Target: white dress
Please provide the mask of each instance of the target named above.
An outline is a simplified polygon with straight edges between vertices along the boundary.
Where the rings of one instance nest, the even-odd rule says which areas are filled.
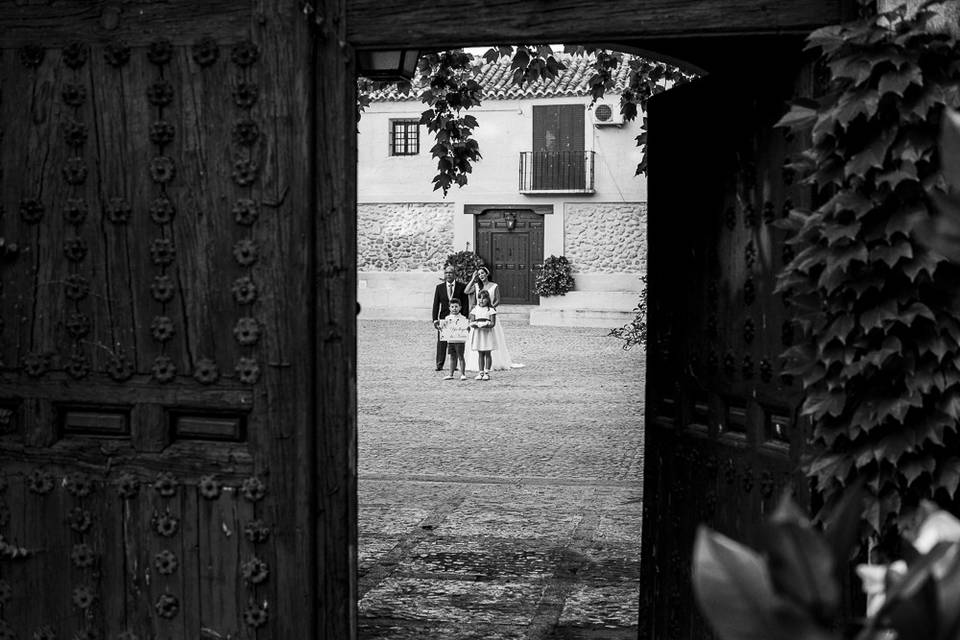
[[[496,348],[491,351],[493,370],[506,370],[523,366],[512,361],[505,337],[501,316],[497,315],[496,323],[493,328],[496,344]],[[477,351],[470,349],[469,344],[466,353],[466,369],[470,371],[479,371],[479,355]],[[482,288],[490,293],[491,301],[498,298],[496,294],[497,284],[492,282],[488,282]]]

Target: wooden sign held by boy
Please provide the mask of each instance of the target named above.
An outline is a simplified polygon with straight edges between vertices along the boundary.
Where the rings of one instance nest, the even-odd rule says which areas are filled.
[[[465,344],[468,340],[469,328],[469,319],[459,314],[460,301],[456,299],[450,299],[450,312],[446,317],[439,320],[440,340],[446,342],[451,369],[449,374],[443,379],[452,379],[459,364],[461,374],[461,380],[465,380]]]

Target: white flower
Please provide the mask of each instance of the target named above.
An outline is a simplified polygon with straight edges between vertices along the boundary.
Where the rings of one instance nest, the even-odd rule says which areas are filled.
[[[941,580],[954,563],[954,559],[959,550],[956,542],[960,541],[960,521],[947,511],[938,510],[926,517],[922,524],[916,537],[913,542],[913,546],[922,554],[927,554],[937,545],[941,543],[953,543],[951,548],[933,565],[932,572],[937,580]]]
[[[874,617],[883,605],[888,589],[907,573],[907,565],[902,559],[888,565],[861,564],[856,567],[856,571],[862,582],[862,588],[867,597],[867,617]],[[920,554],[927,554],[939,543],[956,543],[960,540],[960,520],[944,510],[932,511],[923,521],[912,544]],[[953,544],[952,548],[933,566],[932,571],[936,579],[941,579],[952,564],[960,546]]]
[[[903,560],[899,560],[889,565],[861,564],[856,566],[856,572],[862,582],[862,588],[867,597],[867,606],[866,613],[867,617],[873,617],[881,608],[885,600],[887,588],[894,583],[907,572],[907,565]]]
[[[960,520],[946,511],[938,510],[927,516],[920,528],[917,536],[912,545],[922,554],[929,553],[939,542],[955,542],[960,541]]]

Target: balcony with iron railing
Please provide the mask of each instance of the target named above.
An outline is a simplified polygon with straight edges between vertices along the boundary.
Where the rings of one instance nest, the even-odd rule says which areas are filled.
[[[594,193],[594,151],[535,151],[533,152],[521,152],[519,162],[519,191],[525,194]]]

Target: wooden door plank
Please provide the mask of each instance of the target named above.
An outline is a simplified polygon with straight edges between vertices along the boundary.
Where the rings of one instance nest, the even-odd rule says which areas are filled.
[[[124,597],[126,582],[124,563],[124,547],[123,528],[124,500],[119,496],[116,485],[109,480],[101,482],[97,497],[97,517],[100,524],[95,530],[90,544],[96,557],[94,565],[86,570],[92,574],[97,573],[98,592],[101,599],[99,606],[102,617],[102,627],[105,637],[115,637],[126,628],[126,615]]]
[[[174,141],[171,155],[176,158],[180,172],[170,189],[179,204],[179,213],[172,226],[178,258],[170,270],[182,294],[176,307],[166,311],[175,317],[179,334],[170,345],[177,353],[178,365],[188,374],[198,360],[205,358],[216,362],[222,375],[233,376],[237,350],[232,330],[235,322],[245,308],[234,301],[230,290],[240,271],[232,255],[235,223],[232,208],[240,197],[249,197],[249,188],[238,187],[231,178],[235,161],[250,159],[245,147],[234,148],[231,142],[231,129],[236,121],[231,115],[234,106],[230,88],[235,84],[236,68],[224,50],[215,63],[205,68],[197,68],[184,48],[166,71],[175,89],[175,103],[166,115],[183,134]]]
[[[317,158],[313,174],[322,178],[315,181],[315,261],[311,275],[316,293],[314,301],[315,369],[318,373],[313,395],[319,400],[316,417],[315,465],[300,468],[316,470],[316,533],[318,590],[314,606],[318,612],[316,636],[330,638],[352,638],[356,636],[357,568],[356,355],[356,110],[354,53],[340,44],[346,41],[346,1],[338,0],[325,3],[325,23],[331,31],[317,41],[315,67],[314,148],[310,156]]]
[[[52,367],[62,367],[69,354],[69,343],[61,329],[63,310],[75,306],[66,296],[67,279],[71,271],[63,254],[64,225],[62,216],[57,215],[71,190],[63,175],[70,154],[60,133],[65,115],[59,92],[65,81],[64,66],[59,63],[60,51],[50,50],[36,71],[30,93],[32,120],[27,140],[27,162],[21,169],[19,182],[23,196],[35,198],[46,208],[43,217],[25,231],[32,249],[30,259],[33,263],[33,292],[29,304],[33,305],[31,315],[31,352],[48,355]]]
[[[80,242],[86,249],[86,254],[80,259],[69,263],[71,270],[89,279],[90,295],[84,300],[61,311],[61,322],[67,323],[74,313],[82,313],[91,319],[92,325],[89,335],[77,338],[67,335],[68,342],[88,359],[91,372],[105,372],[112,350],[116,349],[117,337],[114,328],[117,323],[113,316],[113,305],[116,297],[112,290],[113,280],[121,276],[121,272],[114,272],[104,261],[108,253],[97,187],[105,182],[98,142],[99,135],[96,99],[100,89],[100,78],[110,78],[101,48],[90,48],[88,58],[84,66],[65,73],[65,81],[74,86],[82,87],[87,97],[81,105],[65,108],[65,123],[83,126],[87,135],[84,143],[75,149],[74,154],[85,159],[89,174],[84,184],[71,189],[68,195],[70,201],[79,200],[86,204],[87,214],[84,220],[70,224],[63,217],[69,202],[65,202],[54,214],[64,220],[65,236]]]
[[[91,60],[91,91],[89,99],[93,151],[100,174],[96,192],[88,198],[89,222],[98,232],[98,241],[92,259],[100,261],[106,275],[105,312],[101,312],[98,322],[106,319],[113,326],[96,328],[98,334],[111,337],[105,356],[116,354],[128,358],[136,372],[149,372],[153,361],[146,349],[150,342],[150,317],[146,312],[151,300],[147,227],[148,219],[146,194],[150,185],[147,169],[149,160],[147,134],[151,122],[146,93],[151,70],[143,50],[133,50],[129,62],[117,70],[104,63],[102,53]],[[131,220],[124,224],[113,222],[104,212],[106,206],[119,200],[126,201],[132,208]]]
[[[774,10],[768,4],[754,0],[717,0],[710,2],[690,2],[682,0],[629,0],[616,3],[578,2],[574,0],[556,0],[550,3],[533,3],[514,0],[472,0],[433,2],[425,0],[354,0],[349,3],[347,18],[347,40],[355,46],[369,48],[470,46],[524,42],[608,42],[621,38],[661,37],[673,35],[807,32],[818,26],[840,21],[841,3],[837,0],[811,0],[778,4]],[[470,29],[462,28],[468,17]]]
[[[55,45],[70,41],[101,42],[112,39],[123,40],[132,45],[145,45],[161,34],[180,44],[187,44],[211,33],[239,37],[245,30],[250,19],[250,5],[229,0],[209,0],[200,4],[189,0],[167,0],[163,2],[148,0],[136,0],[119,4],[103,0],[65,0],[54,5],[22,2],[15,0],[0,0],[0,38],[8,47],[17,48],[31,44]]]
[[[93,46],[84,83],[88,97],[81,109],[81,121],[87,126],[90,137],[85,147],[93,173],[83,197],[88,213],[84,225],[84,239],[90,244],[88,259],[102,276],[96,279],[96,293],[91,304],[92,332],[99,347],[91,350],[95,371],[104,371],[114,355],[123,354],[134,362],[137,354],[134,309],[136,296],[126,238],[135,219],[120,225],[103,216],[104,205],[115,198],[122,198],[132,205],[137,194],[135,164],[131,148],[137,139],[127,127],[136,124],[135,110],[130,108],[130,101],[135,99],[135,90],[131,83],[138,72],[142,56],[133,55],[131,60],[121,68],[114,68],[105,62],[102,48]],[[138,206],[133,211],[132,218],[144,215]],[[116,117],[118,108],[124,117]]]
[[[96,510],[90,500],[69,494],[65,489],[65,478],[61,477],[60,487],[63,494],[63,507],[69,511],[76,510],[86,511],[89,515],[90,525],[86,530],[72,530],[68,528],[65,542],[62,548],[57,550],[56,556],[64,559],[58,575],[61,581],[66,583],[69,589],[92,589],[92,585],[85,571],[74,566],[71,560],[71,552],[74,545],[85,542],[89,543],[96,532],[102,526],[102,522],[96,518]],[[85,611],[73,605],[67,610],[68,614],[62,622],[63,630],[67,635],[85,627]],[[99,605],[95,603],[89,610],[89,615],[91,619],[96,615]],[[64,475],[71,473],[76,469],[62,469]]]
[[[26,546],[33,545],[38,551],[27,577],[27,592],[30,596],[31,606],[36,607],[37,613],[29,627],[31,632],[41,627],[50,626],[58,636],[66,635],[73,617],[71,598],[73,585],[66,579],[51,581],[50,576],[69,576],[69,550],[71,546],[71,523],[75,522],[73,515],[83,516],[83,510],[78,514],[71,513],[72,507],[69,502],[67,493],[60,482],[63,478],[62,470],[50,467],[43,469],[54,477],[55,488],[44,495],[32,494],[27,504],[27,516],[29,541]]]
[[[199,546],[200,539],[199,532],[199,491],[196,484],[191,483],[183,485],[182,507],[183,511],[182,530],[180,541],[180,550],[178,555],[179,565],[177,571],[181,581],[181,616],[183,624],[183,638],[202,638],[200,585]]]
[[[239,636],[243,633],[238,599],[243,595],[238,559],[239,552],[238,535],[242,528],[237,521],[237,507],[238,497],[235,491],[226,492],[215,500],[199,500],[198,505],[197,535],[198,539],[200,621],[201,629],[208,629],[222,637]]]
[[[167,640],[175,640],[179,638],[197,637],[186,632],[186,620],[185,611],[186,603],[185,585],[193,578],[184,571],[184,549],[189,545],[188,538],[192,533],[195,513],[191,513],[187,509],[193,502],[187,497],[196,491],[194,483],[188,478],[182,478],[174,496],[164,500],[166,507],[178,518],[179,524],[177,534],[163,539],[158,546],[164,551],[168,551],[176,557],[179,565],[176,571],[167,573],[161,572],[157,564],[157,553],[152,553],[150,570],[160,595],[152,601],[156,610],[160,603],[159,598],[167,597],[166,602],[175,602],[175,611],[171,614],[164,614],[158,610],[159,618],[160,638]]]
[[[267,486],[267,496],[256,504],[257,515],[273,528],[268,543],[255,546],[258,554],[273,550],[268,581],[254,589],[258,604],[268,605],[269,623],[257,631],[257,638],[349,637],[355,599],[354,572],[355,516],[355,428],[353,380],[355,343],[355,181],[340,178],[354,173],[353,125],[344,119],[354,97],[342,89],[353,82],[338,36],[323,41],[324,53],[316,54],[312,23],[288,5],[262,0],[256,6],[268,19],[251,23],[251,35],[263,55],[244,74],[260,88],[260,97],[249,110],[249,117],[259,124],[261,137],[254,149],[261,173],[253,186],[254,198],[262,204],[258,221],[237,236],[251,238],[263,252],[251,271],[262,288],[252,311],[263,327],[260,341],[240,352],[257,359],[262,375],[257,389],[257,409],[251,413],[249,427],[251,449],[260,452],[255,471]],[[324,116],[333,120],[322,130],[313,103],[320,100],[316,92],[325,92],[338,110]],[[327,29],[342,23],[342,3],[336,2],[324,6]],[[318,553],[331,556],[322,572],[317,567]],[[316,381],[319,374],[328,382],[321,388]],[[317,287],[329,292],[318,300]],[[234,105],[232,113],[239,117],[242,111]],[[318,503],[318,490],[325,502]]]
[[[3,617],[13,629],[30,629],[32,621],[31,617],[36,609],[30,606],[31,597],[27,590],[27,577],[33,569],[29,560],[19,562],[5,562],[0,568],[0,578],[6,581],[11,589],[11,598],[3,612]],[[9,523],[0,530],[8,541],[19,546],[26,546],[30,538],[27,520],[27,491],[23,474],[8,467],[3,474],[9,486],[0,497],[9,510]]]
[[[150,631],[152,626],[150,622],[149,586],[146,580],[146,568],[150,566],[150,560],[144,547],[147,536],[153,535],[150,521],[149,484],[145,477],[140,477],[141,485],[136,496],[123,502],[123,546],[125,573],[124,588],[125,610],[125,630],[142,636]]]
[[[19,252],[15,259],[3,265],[0,272],[3,283],[2,304],[0,310],[4,323],[2,342],[4,346],[3,359],[7,366],[18,367],[31,348],[31,323],[34,279],[32,271],[36,260],[33,253],[34,235],[29,226],[21,220],[19,211],[21,198],[25,196],[20,179],[14,180],[13,168],[26,166],[28,157],[28,141],[32,126],[31,110],[24,100],[33,94],[37,74],[25,72],[13,51],[3,50],[0,54],[4,100],[0,101],[0,115],[4,124],[4,140],[0,147],[0,160],[6,171],[0,183],[0,204],[6,213],[0,220],[0,227],[7,242],[17,244]]]

